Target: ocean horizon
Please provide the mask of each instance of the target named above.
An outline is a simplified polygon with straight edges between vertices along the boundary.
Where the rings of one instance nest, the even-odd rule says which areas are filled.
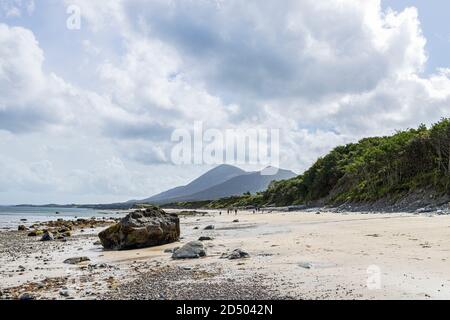
[[[79,218],[93,218],[106,217],[124,215],[117,210],[104,210],[84,208],[64,208],[47,206],[49,207],[22,206],[0,206],[0,230],[9,230],[17,228],[20,225],[29,225],[42,222],[50,221],[58,219],[71,220]]]

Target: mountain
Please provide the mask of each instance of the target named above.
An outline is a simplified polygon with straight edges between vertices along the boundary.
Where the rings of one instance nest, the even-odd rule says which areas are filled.
[[[222,183],[230,179],[241,175],[246,174],[246,171],[236,167],[229,165],[220,165],[204,174],[185,186],[180,186],[166,191],[145,199],[138,202],[152,202],[156,203],[165,202],[171,199],[189,196],[189,195],[197,193],[201,191]]]
[[[264,175],[261,171],[255,172],[249,172],[239,176],[230,179],[222,183],[197,193],[192,194],[188,196],[175,199],[176,202],[187,201],[216,200],[222,198],[233,196],[241,195],[247,192],[254,193],[266,190],[271,182],[289,179],[297,175],[293,172],[288,170],[278,169],[278,172],[274,175]]]
[[[266,190],[272,181],[278,181],[291,178],[296,176],[295,172],[279,169],[275,170],[275,174],[271,175],[264,175],[268,170],[276,168],[266,168],[265,170],[256,172],[247,172],[233,166],[227,165],[221,165],[206,173],[187,185],[181,187],[177,187],[140,201],[150,203],[161,204],[173,202],[209,200],[214,200],[225,197],[240,195],[246,192],[254,193]]]

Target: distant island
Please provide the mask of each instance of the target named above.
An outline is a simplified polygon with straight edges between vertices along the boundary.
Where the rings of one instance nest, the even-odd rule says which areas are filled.
[[[234,198],[243,195],[252,194],[256,194],[267,189],[272,182],[285,180],[297,176],[294,172],[287,170],[269,167],[259,171],[248,172],[231,165],[224,164],[216,167],[197,178],[185,186],[179,186],[142,200],[130,200],[126,202],[106,204],[69,204],[65,205],[53,204],[40,205],[35,207],[68,208],[83,208],[103,210],[127,210],[144,205],[155,205],[166,206],[174,203],[185,202],[206,202],[230,197]],[[34,205],[18,205],[24,207],[32,207]]]

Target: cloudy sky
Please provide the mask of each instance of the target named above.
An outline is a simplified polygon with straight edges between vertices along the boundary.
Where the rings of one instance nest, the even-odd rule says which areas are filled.
[[[0,0],[0,204],[31,203],[104,203],[145,197],[178,184],[184,184],[210,167],[171,165],[171,133],[178,128],[191,128],[196,120],[203,121],[206,127],[222,130],[233,128],[281,128],[281,166],[300,173],[336,145],[356,141],[363,136],[391,134],[396,130],[435,122],[450,113],[450,23],[447,18],[450,6],[446,1],[380,0],[268,0],[199,0],[193,1],[145,0]],[[68,28],[68,9],[79,8],[81,12],[81,28]]]

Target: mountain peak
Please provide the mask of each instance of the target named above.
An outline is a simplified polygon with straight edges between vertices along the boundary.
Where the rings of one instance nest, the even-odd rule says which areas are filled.
[[[277,168],[272,166],[267,167],[261,171],[247,172],[235,166],[227,164],[221,164],[209,170],[202,175],[186,185],[174,188],[141,201],[142,202],[164,203],[181,201],[202,200],[210,200],[233,195],[238,195],[248,191],[255,192],[265,190],[271,181],[276,180],[283,180],[297,176],[294,172]]]
[[[177,187],[166,191],[151,197],[147,199],[142,200],[142,202],[157,202],[162,200],[183,197],[192,194],[197,193],[222,183],[230,179],[240,175],[247,174],[247,172],[237,167],[230,165],[226,164],[222,164],[208,171],[188,184],[184,186]]]
[[[215,170],[243,170],[235,166],[227,164],[221,164],[217,166],[210,170],[209,172]]]
[[[274,175],[278,174],[278,173],[281,169],[272,166],[268,166],[259,172],[261,173],[259,174],[264,175]]]

